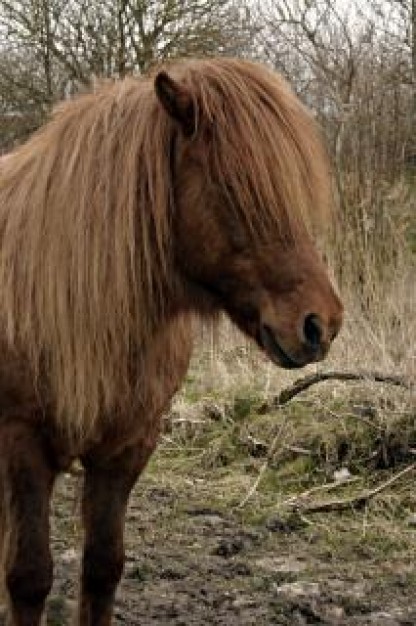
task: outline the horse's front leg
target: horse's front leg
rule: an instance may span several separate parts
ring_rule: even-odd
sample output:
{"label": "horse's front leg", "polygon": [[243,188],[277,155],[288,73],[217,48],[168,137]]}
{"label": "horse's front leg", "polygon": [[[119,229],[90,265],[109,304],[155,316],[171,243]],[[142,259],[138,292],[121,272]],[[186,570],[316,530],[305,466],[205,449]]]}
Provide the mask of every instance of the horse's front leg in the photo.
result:
{"label": "horse's front leg", "polygon": [[80,626],[109,626],[111,622],[115,592],[123,571],[124,561],[124,549],[123,538],[125,514],[130,492],[154,448],[154,444],[143,446],[139,445],[133,449],[129,449],[119,456],[106,461],[91,458],[84,459],[85,477],[83,500],[83,520],[85,536],[82,570],[79,621]]}
{"label": "horse's front leg", "polygon": [[52,561],[49,544],[49,503],[56,471],[49,457],[48,449],[38,430],[29,423],[14,421],[0,423],[0,487],[3,537],[1,538],[3,545],[2,566],[8,606],[7,624],[11,626],[38,626],[41,621],[45,601],[52,584]]}

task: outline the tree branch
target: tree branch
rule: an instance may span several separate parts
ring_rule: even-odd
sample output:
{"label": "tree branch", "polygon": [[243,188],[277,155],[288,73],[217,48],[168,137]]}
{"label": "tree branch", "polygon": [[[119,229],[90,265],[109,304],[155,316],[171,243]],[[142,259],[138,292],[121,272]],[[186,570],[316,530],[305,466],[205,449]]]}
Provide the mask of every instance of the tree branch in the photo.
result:
{"label": "tree branch", "polygon": [[353,506],[357,506],[361,507],[374,497],[386,489],[405,475],[406,475],[412,472],[416,469],[416,463],[413,463],[394,475],[384,482],[375,488],[360,493],[360,494],[347,498],[330,500],[325,502],[320,502],[308,505],[303,505],[298,501],[291,502],[290,507],[298,509],[303,513],[307,513],[327,511],[344,510]]}
{"label": "tree branch", "polygon": [[306,376],[297,380],[293,385],[284,389],[276,396],[270,400],[265,402],[258,410],[259,414],[263,414],[284,405],[297,395],[312,386],[318,383],[329,380],[351,381],[364,380],[386,383],[407,389],[411,388],[411,384],[402,377],[374,372],[365,372],[361,373],[345,371],[330,371],[326,372],[320,372]]}

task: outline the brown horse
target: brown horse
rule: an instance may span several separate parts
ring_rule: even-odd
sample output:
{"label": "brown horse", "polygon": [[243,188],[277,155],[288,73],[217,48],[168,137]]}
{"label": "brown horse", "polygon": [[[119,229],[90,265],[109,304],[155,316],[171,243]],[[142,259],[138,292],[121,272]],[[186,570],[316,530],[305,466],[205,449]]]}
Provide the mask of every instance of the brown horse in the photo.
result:
{"label": "brown horse", "polygon": [[123,570],[123,520],[130,491],[156,445],[163,413],[186,373],[192,348],[191,318],[211,318],[223,310],[277,364],[290,369],[323,359],[342,322],[342,307],[308,233],[311,218],[328,205],[328,167],[314,122],[280,77],[263,67],[244,61],[219,59],[176,63],[148,77],[114,83],[57,108],[52,120],[29,141],[0,164],[0,479],[2,562],[10,625],[38,626],[52,581],[52,564],[49,543],[49,503],[55,477],[78,457],[85,468],[82,515],[85,533],[78,621],[83,626],[110,625],[115,591]]}

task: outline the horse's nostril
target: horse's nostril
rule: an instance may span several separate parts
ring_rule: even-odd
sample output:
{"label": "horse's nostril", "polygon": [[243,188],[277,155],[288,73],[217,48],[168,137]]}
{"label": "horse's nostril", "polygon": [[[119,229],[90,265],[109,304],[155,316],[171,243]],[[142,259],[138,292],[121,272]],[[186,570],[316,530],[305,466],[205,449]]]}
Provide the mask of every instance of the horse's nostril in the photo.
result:
{"label": "horse's nostril", "polygon": [[310,314],[305,317],[303,332],[305,340],[308,345],[309,346],[315,349],[320,346],[323,333],[320,318],[315,314]]}

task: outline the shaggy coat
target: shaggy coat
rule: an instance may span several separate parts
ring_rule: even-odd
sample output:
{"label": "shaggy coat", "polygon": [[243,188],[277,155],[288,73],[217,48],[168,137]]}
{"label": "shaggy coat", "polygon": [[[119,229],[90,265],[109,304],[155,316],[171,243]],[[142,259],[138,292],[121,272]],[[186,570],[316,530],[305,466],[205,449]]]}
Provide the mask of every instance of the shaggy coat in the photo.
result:
{"label": "shaggy coat", "polygon": [[[170,147],[178,127],[157,102],[152,77],[114,83],[57,108],[50,123],[3,163],[0,187],[0,326],[5,343],[30,366],[30,378],[37,381],[38,391],[46,392],[41,404],[51,406],[58,426],[76,436],[88,436],[96,429],[98,419],[112,419],[143,402],[143,372],[149,381],[149,367],[157,374],[155,333],[163,324],[180,285],[173,257],[172,223],[174,207]],[[270,230],[297,239],[300,220],[327,206],[327,166],[314,123],[284,82],[266,69],[243,61],[192,61],[171,68],[171,74],[187,86],[198,104],[200,133],[210,134],[209,170],[221,185],[224,196],[232,196],[229,206],[258,240]],[[183,330],[183,322],[175,320],[175,340],[189,355],[189,333]],[[167,370],[177,372],[175,345],[162,356]]]}
{"label": "shaggy coat", "polygon": [[[329,209],[329,177],[326,157],[313,119],[279,76],[262,66],[229,58],[178,62],[145,77],[111,83],[56,108],[50,122],[0,164],[0,492],[7,528],[3,561],[12,625],[37,626],[53,575],[48,542],[49,499],[55,475],[79,456],[86,470],[83,511],[85,538],[79,619],[81,625],[110,625],[114,592],[122,570],[122,523],[128,495],[156,444],[162,415],[185,375],[192,350],[192,321],[199,318],[214,318],[222,310],[279,365],[296,368],[324,357],[341,324],[342,307],[312,242],[310,230]],[[28,560],[30,551],[37,555],[35,564]]]}

